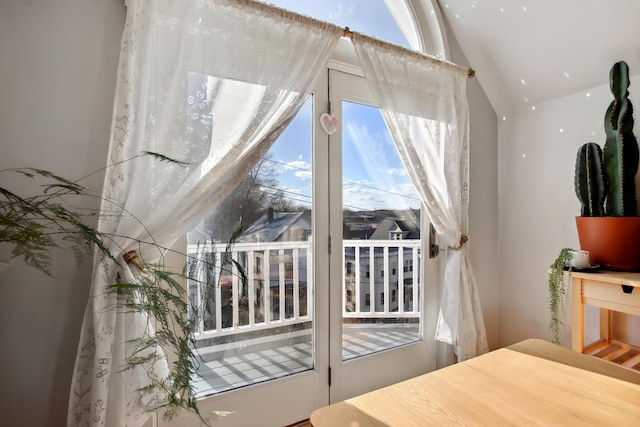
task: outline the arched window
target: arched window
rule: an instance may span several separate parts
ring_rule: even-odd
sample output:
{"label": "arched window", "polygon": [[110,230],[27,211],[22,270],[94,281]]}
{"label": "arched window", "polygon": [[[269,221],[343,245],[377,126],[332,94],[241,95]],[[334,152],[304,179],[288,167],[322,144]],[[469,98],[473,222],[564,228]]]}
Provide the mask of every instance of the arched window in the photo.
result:
{"label": "arched window", "polygon": [[320,2],[316,1],[282,0],[261,0],[283,8],[318,19],[330,22],[373,37],[411,49],[426,53],[442,59],[447,58],[447,44],[442,32],[442,27],[438,10],[434,6],[432,0],[324,0]]}

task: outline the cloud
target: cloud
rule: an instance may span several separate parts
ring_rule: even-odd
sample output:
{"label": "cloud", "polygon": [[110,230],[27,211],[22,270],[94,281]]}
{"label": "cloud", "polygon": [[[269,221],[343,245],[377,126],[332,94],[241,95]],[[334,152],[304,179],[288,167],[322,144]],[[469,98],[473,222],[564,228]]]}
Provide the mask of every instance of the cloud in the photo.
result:
{"label": "cloud", "polygon": [[390,175],[401,176],[407,176],[407,172],[405,169],[395,168],[391,168],[387,170],[386,173]]}
{"label": "cloud", "polygon": [[286,162],[283,167],[287,170],[291,170],[296,169],[301,170],[310,171],[311,167],[311,165],[307,162],[299,158],[298,160]]}
{"label": "cloud", "polygon": [[310,171],[302,171],[298,170],[300,171],[295,172],[295,176],[303,180],[308,180],[312,179],[312,172]]}
{"label": "cloud", "polygon": [[302,188],[288,187],[284,185],[281,185],[277,188],[282,191],[287,195],[290,196],[302,195],[301,196],[309,197],[306,193]]}
{"label": "cloud", "polygon": [[284,197],[295,205],[306,206],[310,206],[312,201],[311,192],[311,188],[305,189],[297,187],[291,187],[284,185],[279,185],[278,188],[283,193]]}
{"label": "cloud", "polygon": [[368,171],[374,171],[379,169],[380,163],[384,162],[384,144],[379,134],[369,132],[368,126],[359,124],[354,122],[345,123],[348,135],[359,155],[361,161],[364,167]]}
{"label": "cloud", "polygon": [[344,197],[345,203],[351,206],[366,210],[394,208],[398,209],[415,208],[420,206],[417,193],[406,172],[400,163],[387,131],[371,132],[368,126],[350,122],[345,124],[348,136],[356,150],[364,172],[367,179],[362,179],[352,183],[345,184]]}
{"label": "cloud", "polygon": [[302,155],[300,155],[297,160],[287,162],[283,162],[283,168],[288,171],[295,171],[294,175],[299,179],[304,180],[309,180],[312,178],[311,165],[306,161],[302,159]]}
{"label": "cloud", "polygon": [[370,210],[381,209],[385,207],[386,201],[382,198],[382,194],[376,190],[360,186],[355,183],[346,183],[343,189],[343,200],[346,208],[356,210]]}

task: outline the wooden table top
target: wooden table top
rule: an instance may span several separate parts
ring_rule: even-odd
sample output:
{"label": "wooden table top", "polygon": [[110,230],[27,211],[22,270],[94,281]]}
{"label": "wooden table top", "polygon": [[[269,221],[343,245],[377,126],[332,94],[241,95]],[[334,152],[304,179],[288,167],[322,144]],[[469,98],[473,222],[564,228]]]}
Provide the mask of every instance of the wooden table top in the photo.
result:
{"label": "wooden table top", "polygon": [[415,378],[316,410],[311,416],[312,427],[421,426],[441,425],[490,426],[609,426],[640,426],[640,385],[635,384],[504,348]]}

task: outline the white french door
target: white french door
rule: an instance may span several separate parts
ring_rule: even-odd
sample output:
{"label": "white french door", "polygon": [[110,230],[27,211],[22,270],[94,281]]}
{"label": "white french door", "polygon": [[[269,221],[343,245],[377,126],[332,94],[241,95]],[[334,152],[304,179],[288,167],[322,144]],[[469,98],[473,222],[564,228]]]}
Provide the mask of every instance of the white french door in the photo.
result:
{"label": "white french door", "polygon": [[328,215],[331,250],[329,262],[329,360],[331,372],[330,402],[332,403],[430,371],[436,368],[434,333],[437,316],[436,262],[428,258],[428,223],[418,196],[399,158],[381,115],[375,105],[365,78],[331,69],[327,75],[328,103],[337,122],[337,130],[328,137]]}
{"label": "white french door", "polygon": [[[209,303],[211,313],[202,324],[196,338],[203,361],[193,383],[202,413],[220,410],[232,413],[215,424],[224,427],[253,425],[280,426],[308,418],[314,409],[436,369],[434,336],[437,315],[436,262],[428,259],[428,223],[416,191],[409,179],[363,77],[329,69],[320,78],[313,95],[278,140],[232,195],[196,230],[219,232],[221,242],[240,218],[244,230],[234,247],[234,258],[244,265],[248,280],[246,284],[225,276]],[[188,414],[170,425],[189,425],[197,420]],[[271,200],[263,213],[250,208],[266,198]],[[189,285],[189,297],[197,301],[200,297],[197,285]],[[320,125],[327,112],[335,128]],[[246,199],[256,202],[247,209]]]}
{"label": "white french door", "polygon": [[[196,336],[198,351],[203,358],[196,375],[192,375],[192,385],[199,398],[199,408],[202,414],[220,411],[230,413],[213,424],[220,427],[281,426],[305,419],[317,408],[328,404],[329,386],[327,379],[328,365],[328,290],[322,269],[328,265],[328,241],[318,236],[328,236],[328,222],[322,219],[325,215],[317,210],[326,200],[326,185],[317,184],[327,178],[327,155],[315,145],[314,117],[319,114],[316,97],[312,95],[270,149],[229,196],[190,235],[189,253],[211,230],[218,241],[227,242],[229,233],[241,224],[242,232],[233,246],[233,258],[241,264],[247,277],[246,285],[232,275],[222,277],[208,305],[210,310],[205,317]],[[167,426],[185,426],[200,425],[195,415],[186,413]],[[189,284],[189,298],[197,302],[202,297],[197,284]],[[225,242],[213,246],[216,251],[224,250]]]}

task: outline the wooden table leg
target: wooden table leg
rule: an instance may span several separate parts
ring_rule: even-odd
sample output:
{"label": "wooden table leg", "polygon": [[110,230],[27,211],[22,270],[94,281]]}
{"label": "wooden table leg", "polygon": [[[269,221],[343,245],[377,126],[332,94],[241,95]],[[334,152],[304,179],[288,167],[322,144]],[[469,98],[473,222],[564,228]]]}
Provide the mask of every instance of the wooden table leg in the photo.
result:
{"label": "wooden table leg", "polygon": [[611,310],[600,308],[600,339],[604,339],[608,342],[610,342],[612,338],[612,333]]}
{"label": "wooden table leg", "polygon": [[572,350],[582,353],[584,349],[584,306],[582,298],[582,279],[574,277],[570,279],[572,283]]}

